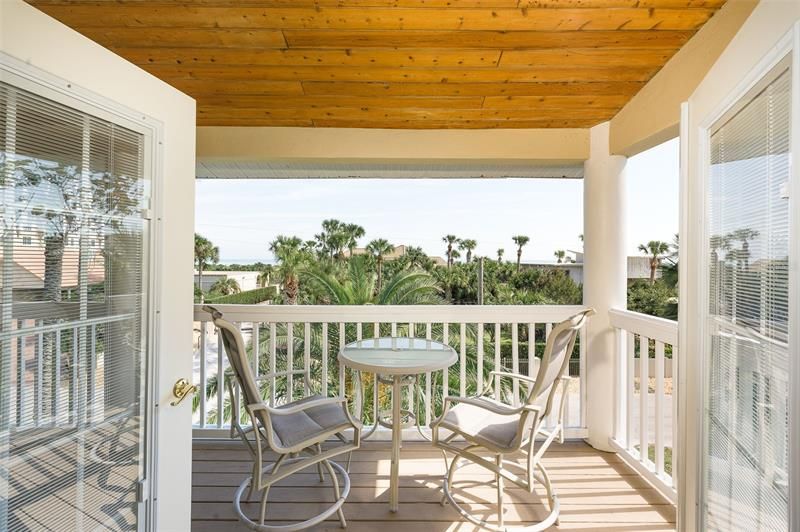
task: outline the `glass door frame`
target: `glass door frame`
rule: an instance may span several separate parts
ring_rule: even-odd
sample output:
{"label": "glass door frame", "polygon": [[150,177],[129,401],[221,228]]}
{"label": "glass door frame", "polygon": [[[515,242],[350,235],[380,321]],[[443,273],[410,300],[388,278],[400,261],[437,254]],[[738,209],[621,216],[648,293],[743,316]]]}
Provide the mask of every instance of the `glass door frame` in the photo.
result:
{"label": "glass door frame", "polygon": [[[679,385],[688,393],[682,393],[679,410],[684,416],[682,434],[687,435],[680,448],[684,450],[679,479],[678,527],[687,530],[703,530],[705,480],[703,475],[706,440],[704,421],[709,371],[707,364],[710,347],[708,298],[710,257],[707,252],[710,235],[707,215],[710,172],[710,132],[713,125],[788,55],[791,67],[791,159],[789,195],[790,206],[789,301],[790,405],[800,405],[800,52],[800,22],[798,22],[720,102],[714,111],[703,117],[696,128],[691,127],[692,109],[691,103],[683,105],[681,116],[681,229],[683,242],[690,240],[680,259],[681,279],[692,279],[682,283],[680,316],[681,332],[690,331],[681,340],[681,353],[696,353],[679,368]],[[790,530],[800,530],[800,509],[791,503],[800,497],[800,422],[795,409],[789,415],[789,516]],[[695,232],[694,238],[683,238]],[[687,323],[694,319],[691,329]]]}
{"label": "glass door frame", "polygon": [[70,82],[34,67],[0,51],[0,74],[5,83],[128,129],[143,135],[143,178],[149,191],[149,207],[141,214],[147,226],[143,251],[143,260],[146,266],[142,273],[146,296],[143,325],[144,333],[143,344],[146,348],[143,376],[145,383],[144,393],[143,476],[137,495],[140,500],[138,515],[138,530],[155,530],[157,508],[154,502],[156,498],[158,451],[157,417],[158,403],[155,390],[158,377],[158,332],[157,310],[159,306],[160,288],[156,272],[160,271],[160,244],[162,239],[161,216],[162,179],[161,164],[163,141],[163,125],[160,121],[135,111],[94,92],[76,86]]}

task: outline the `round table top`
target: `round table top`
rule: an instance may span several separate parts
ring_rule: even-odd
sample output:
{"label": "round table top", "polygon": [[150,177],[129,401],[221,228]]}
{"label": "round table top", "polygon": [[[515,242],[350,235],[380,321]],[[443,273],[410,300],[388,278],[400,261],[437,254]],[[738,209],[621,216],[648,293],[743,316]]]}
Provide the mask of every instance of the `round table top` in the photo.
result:
{"label": "round table top", "polygon": [[456,362],[457,354],[453,348],[440,342],[425,339],[404,337],[381,337],[383,338],[364,339],[344,345],[338,356],[339,362],[353,369],[387,375],[410,375],[439,370],[450,366]]}

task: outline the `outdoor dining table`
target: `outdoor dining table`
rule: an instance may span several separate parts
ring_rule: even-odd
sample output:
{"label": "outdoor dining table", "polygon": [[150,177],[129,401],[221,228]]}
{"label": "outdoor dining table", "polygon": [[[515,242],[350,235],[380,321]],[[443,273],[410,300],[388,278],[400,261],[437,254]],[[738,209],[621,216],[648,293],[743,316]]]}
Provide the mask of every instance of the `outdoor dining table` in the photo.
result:
{"label": "outdoor dining table", "polygon": [[390,511],[397,512],[399,504],[399,465],[402,434],[401,407],[401,387],[405,378],[444,369],[455,363],[458,356],[453,348],[445,344],[431,340],[407,337],[381,337],[383,338],[364,339],[344,345],[338,356],[339,363],[358,372],[373,373],[377,376],[391,377],[392,383],[392,439],[390,485]]}

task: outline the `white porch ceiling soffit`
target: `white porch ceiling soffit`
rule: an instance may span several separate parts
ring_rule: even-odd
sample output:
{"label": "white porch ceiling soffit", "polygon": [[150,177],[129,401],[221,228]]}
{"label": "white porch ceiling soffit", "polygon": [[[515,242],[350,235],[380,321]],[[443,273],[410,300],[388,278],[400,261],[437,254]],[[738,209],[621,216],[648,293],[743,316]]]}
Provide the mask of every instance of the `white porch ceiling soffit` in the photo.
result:
{"label": "white porch ceiling soffit", "polygon": [[552,161],[496,160],[382,160],[378,161],[362,160],[339,160],[331,159],[309,160],[280,159],[265,161],[198,159],[196,167],[197,179],[269,179],[292,178],[505,178],[583,178],[583,163],[571,161],[557,162]]}

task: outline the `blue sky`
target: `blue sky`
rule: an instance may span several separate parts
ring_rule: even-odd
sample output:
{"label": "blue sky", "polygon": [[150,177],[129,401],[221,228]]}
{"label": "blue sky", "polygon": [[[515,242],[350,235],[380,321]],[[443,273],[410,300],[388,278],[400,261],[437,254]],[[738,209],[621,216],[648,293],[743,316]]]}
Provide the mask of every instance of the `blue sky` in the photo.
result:
{"label": "blue sky", "polygon": [[[454,180],[396,179],[318,180],[198,180],[196,195],[196,230],[219,246],[222,262],[272,261],[267,244],[279,234],[296,235],[308,240],[319,231],[322,219],[333,218],[362,225],[368,232],[361,245],[375,238],[385,238],[395,244],[419,245],[430,255],[444,255],[442,236],[448,233],[478,241],[477,255],[495,257],[497,248],[504,248],[508,259],[515,253],[511,235],[524,234],[532,238],[524,250],[523,261],[552,260],[556,249],[581,249],[578,235],[582,233],[583,180],[527,179],[474,179]],[[639,243],[654,239],[670,241],[678,229],[678,143],[676,139],[628,160],[628,249],[634,255]]]}

